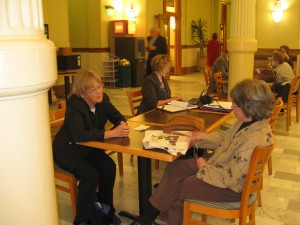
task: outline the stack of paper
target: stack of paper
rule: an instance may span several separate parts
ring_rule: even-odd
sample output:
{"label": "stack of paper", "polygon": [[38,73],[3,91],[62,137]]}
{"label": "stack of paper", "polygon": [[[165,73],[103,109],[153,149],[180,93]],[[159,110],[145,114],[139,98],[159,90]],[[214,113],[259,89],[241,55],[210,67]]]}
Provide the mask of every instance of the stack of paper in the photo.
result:
{"label": "stack of paper", "polygon": [[197,108],[199,106],[195,105],[192,105],[187,102],[179,101],[176,100],[172,101],[168,104],[163,106],[159,106],[158,108],[169,112],[176,112],[183,111],[189,109]]}
{"label": "stack of paper", "polygon": [[213,101],[212,103],[201,106],[200,109],[204,110],[213,111],[226,112],[230,112],[232,110],[231,105],[232,107],[232,102],[218,101]]}
{"label": "stack of paper", "polygon": [[183,133],[182,136],[180,133],[176,134],[167,134],[162,132],[164,131],[160,130],[146,130],[145,132],[145,136],[142,142],[144,147],[147,149],[152,149],[157,148],[162,149],[167,151],[171,154],[173,155],[177,155],[177,153],[181,153],[181,154],[185,155],[188,148],[191,140],[190,136]]}

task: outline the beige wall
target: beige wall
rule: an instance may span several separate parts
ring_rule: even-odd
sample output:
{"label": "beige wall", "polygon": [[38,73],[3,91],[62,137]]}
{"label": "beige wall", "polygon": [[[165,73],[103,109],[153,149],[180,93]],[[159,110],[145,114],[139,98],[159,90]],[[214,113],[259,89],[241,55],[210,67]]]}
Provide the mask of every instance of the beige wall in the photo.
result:
{"label": "beige wall", "polygon": [[[126,19],[126,14],[125,10],[130,4],[130,0],[43,0],[44,4],[44,22],[49,24],[50,38],[55,44],[56,47],[88,48],[108,48],[108,22],[111,20]],[[278,48],[281,44],[286,44],[293,48],[300,48],[300,30],[299,26],[300,10],[300,0],[287,0],[289,6],[284,15],[283,21],[277,25],[272,22],[270,9],[270,5],[274,0],[257,0],[256,35],[259,48]],[[207,0],[203,1],[195,0],[182,0],[182,45],[193,45],[190,32],[190,26],[191,20],[202,18],[209,21],[208,37],[210,38],[212,32],[219,32],[221,0]],[[138,6],[139,12],[136,22],[136,32],[135,36],[144,37],[148,35],[150,27],[157,24],[157,19],[156,15],[163,13],[162,0],[133,0],[134,5]],[[82,66],[101,72],[101,61],[103,53],[83,53]],[[188,48],[183,50],[182,55],[182,67],[188,67],[196,65],[197,49],[192,49]],[[106,15],[105,8],[107,4],[115,7],[115,12],[113,16]],[[228,24],[227,31],[230,31],[230,3],[228,9]],[[171,50],[171,58],[173,58],[173,53]],[[120,11],[116,5],[120,5]],[[227,37],[230,38],[229,32]]]}
{"label": "beige wall", "polygon": [[52,40],[57,48],[60,47],[70,47],[69,34],[68,8],[68,0],[43,0],[43,5],[44,23],[45,23],[49,25],[49,34],[50,40]]}
{"label": "beige wall", "polygon": [[300,20],[300,0],[291,0],[285,1],[288,3],[288,7],[284,14],[283,20],[277,25],[272,21],[271,10],[270,11],[271,5],[274,1],[268,0],[257,0],[257,12],[256,31],[256,35],[258,42],[258,48],[279,48],[279,46],[284,44],[289,46],[291,48],[300,48],[299,38]]}

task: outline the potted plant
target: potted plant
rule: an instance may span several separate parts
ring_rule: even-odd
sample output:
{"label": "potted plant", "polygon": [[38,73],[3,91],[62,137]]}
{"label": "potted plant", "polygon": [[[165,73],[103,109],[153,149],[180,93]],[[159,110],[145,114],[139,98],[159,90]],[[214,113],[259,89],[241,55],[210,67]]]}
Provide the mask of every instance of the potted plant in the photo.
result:
{"label": "potted plant", "polygon": [[204,54],[204,48],[206,47],[208,40],[208,21],[207,21],[200,18],[197,20],[192,20],[191,25],[191,36],[193,41],[200,49],[199,55],[198,58],[198,68],[204,68],[206,64],[206,58]]}

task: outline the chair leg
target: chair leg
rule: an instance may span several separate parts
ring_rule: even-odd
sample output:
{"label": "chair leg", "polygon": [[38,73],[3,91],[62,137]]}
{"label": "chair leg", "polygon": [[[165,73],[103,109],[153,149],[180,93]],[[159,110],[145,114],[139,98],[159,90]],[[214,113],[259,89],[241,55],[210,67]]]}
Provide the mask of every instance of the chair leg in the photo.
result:
{"label": "chair leg", "polygon": [[159,169],[159,160],[155,160],[155,169]]}
{"label": "chair leg", "polygon": [[133,163],[133,161],[134,155],[131,155],[130,160],[131,163]]}
{"label": "chair leg", "polygon": [[262,203],[261,194],[261,189],[257,190],[257,201],[258,207],[262,207]]}
{"label": "chair leg", "polygon": [[268,161],[268,171],[269,175],[272,175],[272,158],[271,155]]}
{"label": "chair leg", "polygon": [[206,222],[207,220],[207,215],[203,214],[201,215],[202,221],[202,222]]}
{"label": "chair leg", "polygon": [[298,124],[299,120],[299,107],[300,107],[298,102],[297,104],[296,102],[296,121]]}
{"label": "chair leg", "polygon": [[191,216],[190,207],[190,203],[185,201],[184,202],[183,218],[183,225],[187,225],[191,224],[189,222]]}
{"label": "chair leg", "polygon": [[70,190],[70,194],[72,209],[73,215],[75,219],[76,214],[77,198],[77,183],[76,179],[72,179],[71,183],[70,181],[69,184]]}
{"label": "chair leg", "polygon": [[257,199],[258,207],[262,207],[262,202],[261,191],[263,188],[263,176],[260,182],[260,186],[258,190],[257,191]]}
{"label": "chair leg", "polygon": [[120,176],[123,177],[123,154],[119,152],[117,154],[118,159],[119,173]]}

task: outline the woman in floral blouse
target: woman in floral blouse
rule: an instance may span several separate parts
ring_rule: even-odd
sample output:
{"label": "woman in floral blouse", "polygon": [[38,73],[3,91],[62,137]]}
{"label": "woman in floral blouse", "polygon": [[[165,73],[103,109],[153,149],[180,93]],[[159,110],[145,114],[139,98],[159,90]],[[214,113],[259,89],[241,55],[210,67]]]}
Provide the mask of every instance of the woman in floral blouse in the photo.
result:
{"label": "woman in floral blouse", "polygon": [[244,80],[234,86],[231,91],[232,107],[238,121],[225,132],[217,132],[208,134],[203,132],[197,132],[193,133],[193,138],[201,148],[215,149],[215,153],[211,158],[207,160],[201,157],[197,159],[180,160],[180,159],[168,164],[159,186],[149,199],[149,207],[141,216],[139,220],[131,224],[151,224],[161,211],[166,217],[167,223],[173,225],[181,225],[183,217],[183,205],[184,199],[189,198],[197,199],[205,201],[212,201],[229,202],[240,201],[245,177],[246,177],[252,153],[256,146],[267,146],[272,145],[274,141],[268,119],[274,106],[274,98],[271,90],[264,81],[254,80]]}

